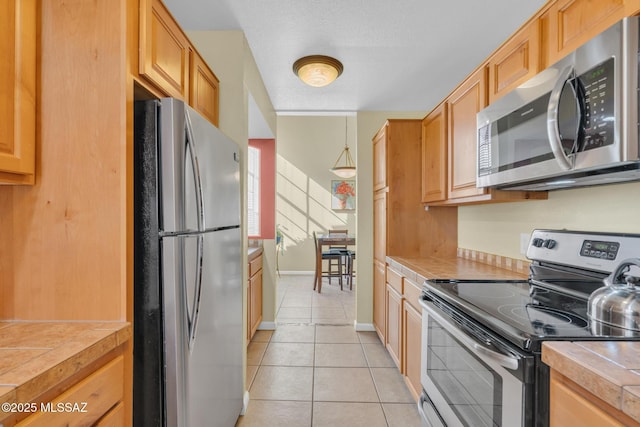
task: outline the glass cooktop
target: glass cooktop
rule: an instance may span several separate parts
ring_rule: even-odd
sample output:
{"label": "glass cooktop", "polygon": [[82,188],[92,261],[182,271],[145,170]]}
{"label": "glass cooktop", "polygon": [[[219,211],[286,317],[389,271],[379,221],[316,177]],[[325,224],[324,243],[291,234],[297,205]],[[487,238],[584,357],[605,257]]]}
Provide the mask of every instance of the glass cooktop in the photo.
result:
{"label": "glass cooktop", "polygon": [[[590,326],[587,314],[588,293],[581,297],[576,294],[567,294],[526,281],[442,281],[426,281],[424,287],[427,296],[435,302],[458,309],[463,314],[481,324],[525,350],[538,351],[543,340],[591,339],[619,339],[618,337],[603,335]],[[602,286],[601,281],[597,286]]]}

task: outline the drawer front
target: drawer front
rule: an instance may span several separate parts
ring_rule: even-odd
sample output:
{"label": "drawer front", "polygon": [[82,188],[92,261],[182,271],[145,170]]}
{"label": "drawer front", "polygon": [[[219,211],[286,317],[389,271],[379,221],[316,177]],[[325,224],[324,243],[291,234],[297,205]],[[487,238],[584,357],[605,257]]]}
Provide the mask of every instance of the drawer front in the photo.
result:
{"label": "drawer front", "polygon": [[396,290],[399,294],[403,295],[403,278],[401,274],[392,268],[387,266],[387,283]]}
{"label": "drawer front", "polygon": [[411,306],[419,312],[421,312],[421,307],[419,303],[420,298],[422,289],[419,285],[409,279],[405,277],[404,280],[404,296],[407,302],[411,304]]}
{"label": "drawer front", "polygon": [[262,255],[260,255],[257,257],[249,263],[249,275],[250,277],[254,275],[261,269],[262,269]]}
{"label": "drawer front", "polygon": [[121,402],[113,408],[94,425],[94,427],[118,427],[126,425],[125,421],[125,417],[124,404]]}
{"label": "drawer front", "polygon": [[[84,379],[50,402],[44,402],[43,405],[48,405],[49,412],[40,412],[25,419],[16,425],[22,427],[48,427],[86,425],[92,425],[123,399],[124,385],[124,369],[123,356],[119,356]],[[64,407],[65,403],[78,404],[72,408]]]}

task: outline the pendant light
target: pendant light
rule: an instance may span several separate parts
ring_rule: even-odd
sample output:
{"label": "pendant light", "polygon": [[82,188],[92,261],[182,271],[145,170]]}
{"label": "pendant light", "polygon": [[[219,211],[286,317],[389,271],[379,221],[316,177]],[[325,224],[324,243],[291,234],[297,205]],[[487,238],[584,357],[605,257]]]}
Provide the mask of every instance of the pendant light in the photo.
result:
{"label": "pendant light", "polygon": [[[345,146],[343,150],[336,161],[332,169],[330,169],[333,173],[342,178],[353,178],[356,174],[356,169],[355,164],[351,155],[349,149],[347,141],[347,125],[348,121],[345,115]],[[339,165],[343,158],[344,156],[344,165]]]}

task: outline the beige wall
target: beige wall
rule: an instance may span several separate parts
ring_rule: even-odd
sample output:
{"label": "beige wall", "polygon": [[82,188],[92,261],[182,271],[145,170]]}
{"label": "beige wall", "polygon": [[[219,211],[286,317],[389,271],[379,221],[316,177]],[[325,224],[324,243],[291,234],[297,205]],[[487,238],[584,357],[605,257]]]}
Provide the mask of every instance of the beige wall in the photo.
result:
{"label": "beige wall", "polygon": [[550,192],[548,200],[463,207],[459,207],[458,246],[515,258],[526,259],[520,252],[520,234],[525,232],[528,236],[534,228],[542,228],[616,232],[640,233],[640,223],[638,212],[640,212],[640,183],[629,183]]}
{"label": "beige wall", "polygon": [[[345,117],[348,121],[347,132],[348,144],[354,160],[357,152],[356,139],[356,116],[282,116],[278,116],[277,137],[276,221],[284,237],[284,249],[279,258],[280,271],[299,271],[313,272],[315,268],[315,252],[312,232],[323,232],[332,228],[347,228],[350,233],[357,234],[355,216],[355,211],[336,211],[331,209],[331,198],[330,191],[331,181],[340,179],[329,170],[333,166],[345,145]],[[361,191],[356,184],[356,196]]]}

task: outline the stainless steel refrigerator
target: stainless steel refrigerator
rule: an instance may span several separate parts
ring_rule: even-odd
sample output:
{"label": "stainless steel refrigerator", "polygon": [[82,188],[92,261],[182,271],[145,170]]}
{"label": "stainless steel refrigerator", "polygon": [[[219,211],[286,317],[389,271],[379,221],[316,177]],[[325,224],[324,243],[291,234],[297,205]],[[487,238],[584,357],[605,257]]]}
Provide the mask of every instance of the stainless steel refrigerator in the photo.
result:
{"label": "stainless steel refrigerator", "polygon": [[194,110],[179,100],[169,98],[160,100],[136,102],[134,108],[134,357],[134,426],[198,427],[203,426],[234,426],[241,410],[243,393],[242,350],[242,301],[239,160],[239,147]]}

